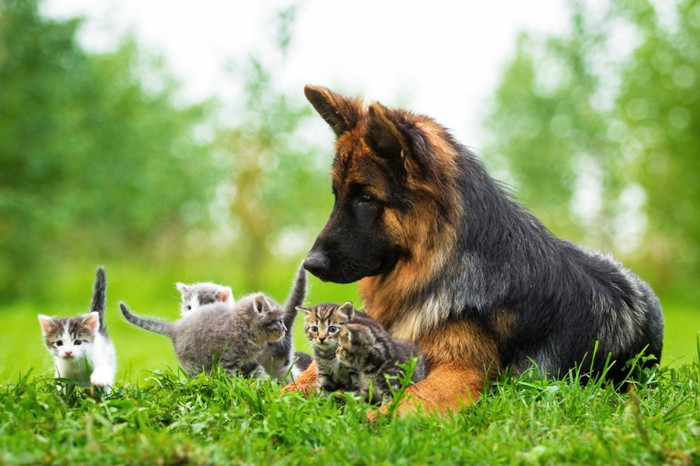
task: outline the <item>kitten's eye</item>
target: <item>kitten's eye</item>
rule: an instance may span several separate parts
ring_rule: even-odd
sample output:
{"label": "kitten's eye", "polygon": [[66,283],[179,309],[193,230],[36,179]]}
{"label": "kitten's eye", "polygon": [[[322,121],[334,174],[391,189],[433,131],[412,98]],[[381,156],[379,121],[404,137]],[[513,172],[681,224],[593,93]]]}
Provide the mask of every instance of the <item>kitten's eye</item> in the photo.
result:
{"label": "kitten's eye", "polygon": [[337,326],[331,325],[330,327],[329,325],[328,332],[331,333],[335,333],[339,330]]}
{"label": "kitten's eye", "polygon": [[308,329],[312,332],[315,333],[319,331],[319,330],[318,326],[312,326]]}
{"label": "kitten's eye", "polygon": [[78,346],[82,344],[83,341],[79,339],[74,341],[74,345]]}
{"label": "kitten's eye", "polygon": [[191,305],[187,305],[186,307],[186,311],[187,309],[188,311],[192,309],[192,306]]}
{"label": "kitten's eye", "polygon": [[62,340],[57,340],[55,343],[55,345],[60,347],[60,346],[64,345],[63,344]]}

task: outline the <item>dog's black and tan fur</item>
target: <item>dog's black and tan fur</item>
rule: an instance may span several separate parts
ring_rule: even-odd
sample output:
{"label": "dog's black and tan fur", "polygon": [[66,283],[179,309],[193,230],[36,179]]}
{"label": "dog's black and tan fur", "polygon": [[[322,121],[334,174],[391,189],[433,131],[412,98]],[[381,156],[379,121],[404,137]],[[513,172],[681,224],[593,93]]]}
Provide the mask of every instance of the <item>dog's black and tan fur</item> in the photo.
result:
{"label": "dog's black and tan fur", "polygon": [[[423,350],[429,369],[428,377],[409,389],[413,396],[400,407],[403,412],[421,404],[426,411],[445,411],[469,404],[479,397],[486,379],[509,367],[518,373],[534,364],[552,376],[563,375],[578,364],[600,375],[608,355],[614,363],[607,375],[615,383],[626,379],[625,362],[643,351],[661,358],[663,318],[659,302],[649,286],[610,258],[590,251],[553,236],[542,224],[511,199],[487,173],[479,159],[430,118],[372,103],[366,108],[359,99],[346,98],[321,87],[306,86],[304,94],[338,136],[331,175],[336,204],[307,258],[304,267],[321,279],[336,282],[358,281],[365,312],[383,324],[394,337],[412,340]],[[314,381],[311,367],[288,390],[303,388]]]}

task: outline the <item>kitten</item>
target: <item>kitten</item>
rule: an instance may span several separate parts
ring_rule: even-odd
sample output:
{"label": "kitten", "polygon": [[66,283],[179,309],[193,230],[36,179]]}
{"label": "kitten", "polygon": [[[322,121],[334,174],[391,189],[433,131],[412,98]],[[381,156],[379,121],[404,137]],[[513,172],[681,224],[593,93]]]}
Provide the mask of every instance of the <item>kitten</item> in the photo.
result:
{"label": "kitten", "polygon": [[306,295],[307,278],[305,269],[300,265],[290,293],[286,300],[284,307],[284,323],[288,330],[283,338],[276,342],[268,344],[258,360],[273,378],[290,383],[308,367],[312,360],[310,356],[304,353],[294,351],[292,330],[298,313],[297,308],[302,305]]}
{"label": "kitten", "polygon": [[231,288],[229,287],[208,282],[204,282],[187,285],[179,282],[175,284],[181,295],[182,299],[181,308],[181,315],[184,316],[188,313],[198,310],[201,306],[218,302],[226,303],[232,307],[235,303]]}
{"label": "kitten", "polygon": [[[266,346],[258,360],[273,378],[290,382],[311,364],[311,356],[293,350],[293,336],[291,330],[297,315],[296,307],[302,304],[306,294],[306,271],[300,266],[291,292],[284,307],[285,318],[284,323],[288,330],[283,338],[276,342],[270,343]],[[234,302],[231,288],[211,283],[201,283],[190,285],[185,285],[181,283],[176,284],[182,295],[182,304],[181,311],[183,316],[198,309],[203,305],[219,301],[227,303],[233,306]]]}
{"label": "kitten", "polygon": [[203,371],[208,374],[216,364],[220,365],[229,376],[242,375],[246,377],[268,378],[264,368],[257,360],[268,343],[277,341],[283,337],[287,330],[283,320],[284,314],[281,308],[262,294],[254,294],[242,298],[232,307],[220,301],[202,306],[196,312],[192,312],[174,323],[140,317],[131,313],[125,303],[120,303],[121,312],[128,321],[146,330],[168,336],[172,339],[176,354],[184,370],[192,377]]}
{"label": "kitten", "polygon": [[338,345],[338,333],[343,325],[353,320],[368,322],[368,325],[378,325],[368,316],[354,309],[352,303],[348,302],[340,306],[336,304],[322,304],[307,308],[299,307],[298,310],[305,314],[304,325],[306,336],[311,342],[314,354],[313,358],[316,362],[317,377],[318,383],[317,389],[322,393],[326,393],[338,390],[354,390],[358,389],[359,373],[351,367],[340,363],[336,356],[336,349]]}
{"label": "kitten", "polygon": [[[106,286],[106,279],[104,270],[101,266],[97,271],[89,313],[70,318],[54,318],[43,315],[38,316],[45,343],[54,360],[56,377],[71,379],[81,382],[90,383],[95,387],[104,389],[105,393],[109,393],[114,380],[116,369],[116,355],[114,347],[107,334],[105,316]],[[68,385],[65,389],[66,393],[71,392],[73,385]]]}
{"label": "kitten", "polygon": [[425,378],[426,372],[425,362],[417,346],[406,340],[393,339],[380,325],[369,325],[365,322],[352,321],[342,325],[338,338],[337,357],[340,362],[357,370],[359,374],[359,384],[358,391],[368,402],[385,404],[391,401],[391,389],[397,390],[400,386],[400,381],[398,377],[403,374],[403,369],[397,365],[409,362],[409,358],[418,358],[411,380],[415,383]]}

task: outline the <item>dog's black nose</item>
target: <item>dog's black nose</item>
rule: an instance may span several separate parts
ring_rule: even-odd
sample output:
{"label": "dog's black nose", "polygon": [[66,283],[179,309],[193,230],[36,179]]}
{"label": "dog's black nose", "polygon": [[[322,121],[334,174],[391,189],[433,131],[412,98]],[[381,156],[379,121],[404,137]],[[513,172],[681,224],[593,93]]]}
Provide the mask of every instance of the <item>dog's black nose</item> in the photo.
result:
{"label": "dog's black nose", "polygon": [[304,268],[311,273],[316,276],[322,275],[327,272],[330,266],[330,261],[325,253],[318,251],[311,251],[307,256],[303,264]]}

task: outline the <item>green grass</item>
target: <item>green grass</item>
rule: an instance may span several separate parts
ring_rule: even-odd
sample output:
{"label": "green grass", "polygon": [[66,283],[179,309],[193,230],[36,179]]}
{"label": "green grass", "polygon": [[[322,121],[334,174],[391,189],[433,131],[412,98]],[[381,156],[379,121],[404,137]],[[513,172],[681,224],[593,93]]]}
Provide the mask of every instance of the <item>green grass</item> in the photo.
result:
{"label": "green grass", "polygon": [[[700,367],[698,341],[700,314],[695,304],[662,300],[667,321],[662,366],[655,379],[630,394],[563,381],[545,381],[529,376],[502,380],[486,388],[484,398],[474,407],[446,417],[418,416],[367,422],[365,404],[349,400],[346,405],[315,396],[307,400],[297,395],[280,396],[277,383],[225,378],[220,375],[190,379],[180,374],[171,344],[165,337],[150,334],[127,324],[118,311],[117,302],[124,299],[135,312],[176,320],[179,298],[173,282],[209,280],[232,284],[237,297],[252,291],[236,287],[242,272],[222,269],[163,268],[120,264],[106,264],[108,279],[108,326],[118,354],[119,366],[114,394],[102,399],[84,391],[68,401],[55,390],[50,357],[43,346],[36,314],[71,315],[86,311],[95,270],[92,266],[70,266],[55,282],[52,302],[42,305],[24,303],[1,309],[0,351],[0,464],[433,464],[700,464]],[[355,286],[330,286],[311,279],[309,302],[357,300]],[[281,270],[270,271],[265,291],[277,300],[284,300],[294,274],[294,265]],[[298,321],[294,333],[298,349],[309,350]]]}
{"label": "green grass", "polygon": [[172,371],[155,372],[142,384],[118,384],[112,396],[101,398],[84,390],[68,400],[58,393],[51,378],[25,376],[12,383],[0,386],[0,464],[310,464],[408,464],[696,464],[700,463],[700,363],[696,357],[692,363],[660,370],[650,381],[629,393],[566,381],[543,380],[527,375],[516,378],[505,378],[486,388],[486,395],[473,407],[444,417],[416,415],[403,418],[384,418],[374,423],[366,420],[367,405],[349,398],[344,404],[318,396],[280,395],[278,383],[226,377],[219,373],[190,379]]}

